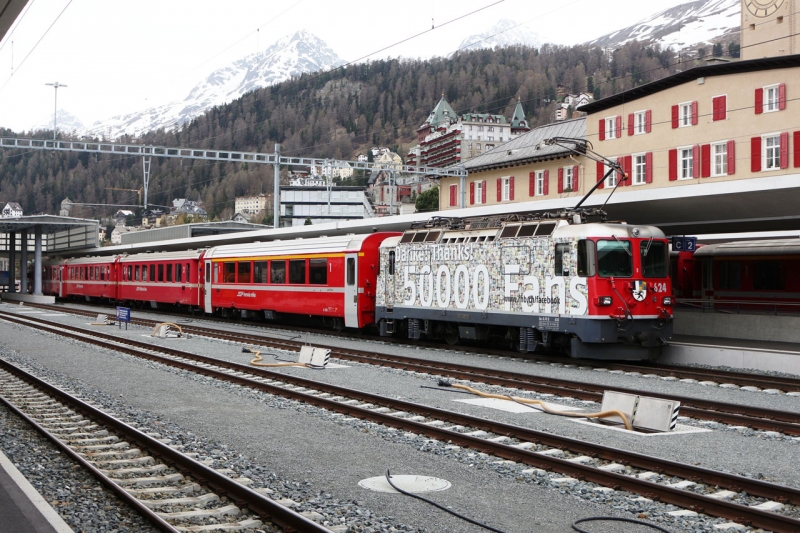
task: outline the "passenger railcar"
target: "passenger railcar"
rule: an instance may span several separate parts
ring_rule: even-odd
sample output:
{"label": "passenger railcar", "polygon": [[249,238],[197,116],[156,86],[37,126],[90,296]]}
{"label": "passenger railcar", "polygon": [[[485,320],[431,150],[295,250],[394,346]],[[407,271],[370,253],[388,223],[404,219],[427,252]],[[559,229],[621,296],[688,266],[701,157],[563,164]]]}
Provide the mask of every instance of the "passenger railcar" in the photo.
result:
{"label": "passenger railcar", "polygon": [[262,314],[267,319],[276,319],[283,315],[299,315],[319,317],[335,328],[361,328],[374,323],[376,278],[379,266],[378,250],[382,240],[398,234],[385,232],[366,235],[351,235],[220,246],[209,249],[203,258],[205,276],[203,309],[208,313],[231,314],[234,310]]}
{"label": "passenger railcar", "polygon": [[525,351],[535,351],[539,346],[560,348],[572,357],[619,359],[646,359],[656,357],[672,333],[672,291],[668,268],[668,244],[663,233],[655,227],[612,223],[575,223],[571,219],[532,219],[526,220],[437,222],[382,242],[376,316],[382,335],[402,334],[410,338],[442,338],[453,345],[463,339],[506,343]]}
{"label": "passenger railcar", "polygon": [[71,259],[66,261],[62,269],[61,297],[85,298],[88,302],[91,298],[117,300],[117,284],[118,280],[116,264],[120,256],[108,256],[106,257],[91,257]]}
{"label": "passenger railcar", "polygon": [[167,304],[199,308],[201,304],[201,283],[202,275],[199,270],[200,259],[205,251],[185,251],[135,254],[121,257],[118,262],[119,276],[117,299],[124,301],[134,301],[147,302],[154,308],[161,304]]}
{"label": "passenger railcar", "polygon": [[63,297],[62,282],[63,270],[67,260],[55,260],[44,262],[42,268],[42,294],[47,295],[52,295],[58,297]]}
{"label": "passenger railcar", "polygon": [[800,302],[800,278],[796,275],[800,270],[800,238],[751,241],[741,241],[708,245],[700,248],[694,253],[695,283],[695,297],[712,304],[716,307],[736,306],[754,309],[761,307],[772,310],[779,309],[798,311]]}

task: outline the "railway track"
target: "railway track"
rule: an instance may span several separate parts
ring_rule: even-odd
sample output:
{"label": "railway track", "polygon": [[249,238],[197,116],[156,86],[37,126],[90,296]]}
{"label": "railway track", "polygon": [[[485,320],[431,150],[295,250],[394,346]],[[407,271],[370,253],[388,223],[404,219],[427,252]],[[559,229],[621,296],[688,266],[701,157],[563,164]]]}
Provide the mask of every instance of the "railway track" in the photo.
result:
{"label": "railway track", "polygon": [[[458,350],[472,353],[524,359],[539,362],[608,370],[612,372],[623,372],[632,375],[647,375],[693,381],[709,384],[726,385],[732,384],[741,387],[749,387],[774,393],[800,393],[800,378],[768,375],[754,373],[715,369],[639,363],[571,359],[563,357],[527,354],[522,356],[518,353],[486,347],[477,347],[459,346]],[[55,311],[68,312],[85,316],[96,316],[96,312],[57,305],[47,305],[37,304],[32,306]],[[220,335],[224,333],[213,328],[180,324],[188,332],[200,335]],[[280,340],[263,335],[237,333],[228,335],[241,339],[251,339],[251,342],[265,342],[269,339],[276,343]],[[140,318],[135,318],[130,322],[149,327],[154,326],[158,321]],[[414,345],[440,349],[452,348],[441,344],[420,342]],[[377,337],[382,342],[403,342],[396,339]],[[316,331],[316,333],[331,335],[333,331]],[[332,353],[342,349],[331,346],[325,346],[332,349]],[[353,336],[359,339],[371,339],[371,337]],[[287,328],[298,331],[308,331],[298,328]],[[287,341],[287,346],[292,345],[291,341]]]}
{"label": "railway track", "polygon": [[328,530],[248,487],[246,479],[232,479],[159,440],[156,436],[146,434],[72,395],[5,361],[0,358],[0,401],[57,446],[63,452],[86,469],[123,501],[135,509],[159,529],[166,532],[217,531],[234,531],[251,532],[278,527],[283,531],[309,531],[328,532]]}
{"label": "railway track", "polygon": [[503,423],[319,382],[142,342],[107,336],[100,333],[2,313],[3,319],[73,338],[221,380],[317,406],[345,415],[401,429],[483,452],[508,460],[555,472],[615,489],[621,489],[647,497],[752,526],[779,532],[800,530],[800,490],[794,488],[603,446]]}
{"label": "railway track", "polygon": [[[592,383],[541,377],[529,374],[474,367],[467,365],[377,353],[372,351],[345,349],[333,346],[324,346],[331,349],[331,357],[343,360],[438,375],[445,377],[568,397],[597,402],[601,402],[603,393],[608,390],[646,396],[652,393],[635,389],[605,386]],[[724,403],[661,393],[659,397],[680,402],[682,415],[701,420],[707,420],[735,426],[744,426],[763,431],[774,431],[789,435],[800,435],[800,413],[774,410],[736,404]],[[211,328],[189,325],[181,325],[182,329],[189,334],[289,351],[299,351],[303,343],[295,340],[275,338],[238,332],[226,332]],[[135,323],[152,328],[157,322],[145,319],[135,319]]]}

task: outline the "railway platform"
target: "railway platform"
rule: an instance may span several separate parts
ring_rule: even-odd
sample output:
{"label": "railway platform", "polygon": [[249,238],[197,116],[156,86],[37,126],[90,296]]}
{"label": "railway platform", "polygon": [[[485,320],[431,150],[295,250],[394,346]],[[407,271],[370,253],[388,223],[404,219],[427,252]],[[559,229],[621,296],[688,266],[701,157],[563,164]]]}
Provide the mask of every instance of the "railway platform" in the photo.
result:
{"label": "railway platform", "polygon": [[0,518],[0,533],[73,533],[73,531],[56,512],[26,479],[4,454],[0,451]]}
{"label": "railway platform", "polygon": [[782,372],[800,375],[800,343],[759,340],[739,339],[724,337],[701,336],[676,334],[658,361],[664,363],[687,364],[699,364],[774,372]]}

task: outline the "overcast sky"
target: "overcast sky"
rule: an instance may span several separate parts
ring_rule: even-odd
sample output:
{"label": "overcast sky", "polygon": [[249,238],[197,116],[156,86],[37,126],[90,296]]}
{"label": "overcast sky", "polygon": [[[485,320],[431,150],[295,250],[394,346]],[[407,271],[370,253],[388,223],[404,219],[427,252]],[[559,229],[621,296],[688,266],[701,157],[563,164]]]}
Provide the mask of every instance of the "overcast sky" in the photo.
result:
{"label": "overcast sky", "polygon": [[118,1],[102,0],[30,0],[24,14],[0,44],[0,125],[19,131],[52,121],[55,91],[44,83],[58,82],[69,86],[58,90],[58,108],[76,116],[86,125],[118,115],[182,99],[214,69],[272,45],[280,37],[304,28],[322,39],[345,61],[355,60],[431,28],[440,25],[481,8],[486,8],[369,58],[444,56],[455,50],[465,37],[484,32],[504,17],[527,24],[545,42],[569,45],[584,42],[634,23],[658,11],[682,3],[678,0],[407,0],[403,2],[375,0],[155,0]]}

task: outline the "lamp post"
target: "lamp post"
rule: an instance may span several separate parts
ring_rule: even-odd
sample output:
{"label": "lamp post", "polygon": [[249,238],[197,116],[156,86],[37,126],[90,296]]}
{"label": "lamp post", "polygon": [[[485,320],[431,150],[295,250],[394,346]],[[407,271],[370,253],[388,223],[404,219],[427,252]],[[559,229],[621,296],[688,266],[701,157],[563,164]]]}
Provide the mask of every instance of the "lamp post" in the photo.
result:
{"label": "lamp post", "polygon": [[64,84],[59,84],[59,81],[54,83],[46,83],[45,85],[54,87],[55,91],[54,115],[54,140],[56,140],[57,130],[57,91],[59,87],[68,87]]}

